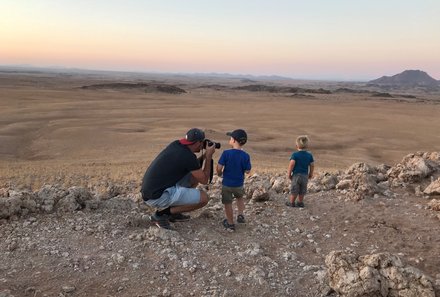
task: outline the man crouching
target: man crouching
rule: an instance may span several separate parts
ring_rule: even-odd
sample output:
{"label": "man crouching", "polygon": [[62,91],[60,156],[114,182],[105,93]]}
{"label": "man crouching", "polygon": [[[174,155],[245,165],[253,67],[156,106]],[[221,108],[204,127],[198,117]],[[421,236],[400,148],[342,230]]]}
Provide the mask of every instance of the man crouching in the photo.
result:
{"label": "man crouching", "polygon": [[171,142],[152,162],[146,171],[143,180],[141,191],[142,197],[146,204],[157,209],[155,213],[150,217],[152,223],[156,224],[159,228],[171,229],[170,222],[183,221],[187,220],[191,217],[182,213],[189,212],[201,208],[207,204],[209,200],[207,193],[199,190],[195,188],[199,183],[208,184],[212,165],[212,156],[215,151],[215,144],[206,146],[204,157],[203,167],[195,154],[201,151],[204,147],[205,133],[201,130],[197,128],[192,128],[187,133],[185,138]]}

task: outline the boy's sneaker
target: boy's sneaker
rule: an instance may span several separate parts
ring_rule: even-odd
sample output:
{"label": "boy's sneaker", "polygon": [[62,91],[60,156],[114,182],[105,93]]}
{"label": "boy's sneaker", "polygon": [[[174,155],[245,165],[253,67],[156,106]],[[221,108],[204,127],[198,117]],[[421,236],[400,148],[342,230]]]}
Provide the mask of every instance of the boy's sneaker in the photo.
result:
{"label": "boy's sneaker", "polygon": [[240,214],[237,216],[237,223],[246,223],[246,221],[244,215]]}
{"label": "boy's sneaker", "polygon": [[181,214],[183,213],[178,213],[176,214],[171,214],[169,217],[169,221],[172,222],[181,222],[190,220],[191,217],[189,215]]}
{"label": "boy's sneaker", "polygon": [[156,213],[150,217],[150,221],[160,228],[171,230],[172,228],[169,221],[169,216],[165,214],[161,215],[159,215]]}
{"label": "boy's sneaker", "polygon": [[294,205],[296,204],[289,201],[288,201],[284,204],[287,206],[291,207],[295,207],[298,205]]}
{"label": "boy's sneaker", "polygon": [[296,205],[296,207],[303,208],[304,208],[304,203],[302,202],[297,202]]}
{"label": "boy's sneaker", "polygon": [[235,230],[235,225],[233,224],[229,224],[227,220],[228,219],[224,219],[222,223],[223,223],[223,225],[227,231],[232,232],[236,231]]}

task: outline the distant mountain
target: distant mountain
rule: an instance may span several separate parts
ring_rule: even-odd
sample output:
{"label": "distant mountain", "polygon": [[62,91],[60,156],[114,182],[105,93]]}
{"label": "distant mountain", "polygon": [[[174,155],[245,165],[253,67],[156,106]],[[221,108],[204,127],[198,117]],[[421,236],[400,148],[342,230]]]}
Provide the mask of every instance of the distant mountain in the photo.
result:
{"label": "distant mountain", "polygon": [[417,70],[406,70],[401,73],[397,74],[393,76],[384,76],[380,78],[373,80],[369,81],[369,84],[384,86],[402,86],[406,87],[423,86],[439,86],[440,82],[436,80],[423,71]]}

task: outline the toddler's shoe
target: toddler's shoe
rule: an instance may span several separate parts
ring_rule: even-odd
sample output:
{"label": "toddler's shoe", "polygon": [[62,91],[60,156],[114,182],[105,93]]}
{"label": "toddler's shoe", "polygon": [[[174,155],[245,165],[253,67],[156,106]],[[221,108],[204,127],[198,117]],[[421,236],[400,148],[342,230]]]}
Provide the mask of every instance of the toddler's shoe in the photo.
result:
{"label": "toddler's shoe", "polygon": [[298,206],[294,204],[296,203],[290,203],[292,202],[288,201],[284,204],[287,206],[291,207],[295,207]]}
{"label": "toddler's shoe", "polygon": [[237,223],[246,223],[246,221],[244,215],[240,214],[237,216]]}
{"label": "toddler's shoe", "polygon": [[229,224],[227,220],[228,219],[224,219],[222,223],[225,229],[230,232],[234,232],[235,230],[235,225],[233,224]]}

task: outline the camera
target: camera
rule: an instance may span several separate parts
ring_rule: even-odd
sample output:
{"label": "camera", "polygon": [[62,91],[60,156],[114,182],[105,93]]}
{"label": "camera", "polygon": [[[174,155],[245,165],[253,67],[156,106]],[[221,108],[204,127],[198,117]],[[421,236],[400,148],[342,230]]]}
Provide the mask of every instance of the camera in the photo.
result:
{"label": "camera", "polygon": [[217,142],[212,141],[208,139],[205,139],[203,142],[203,147],[205,150],[207,146],[210,146],[215,145],[216,150],[221,148],[221,144]]}

